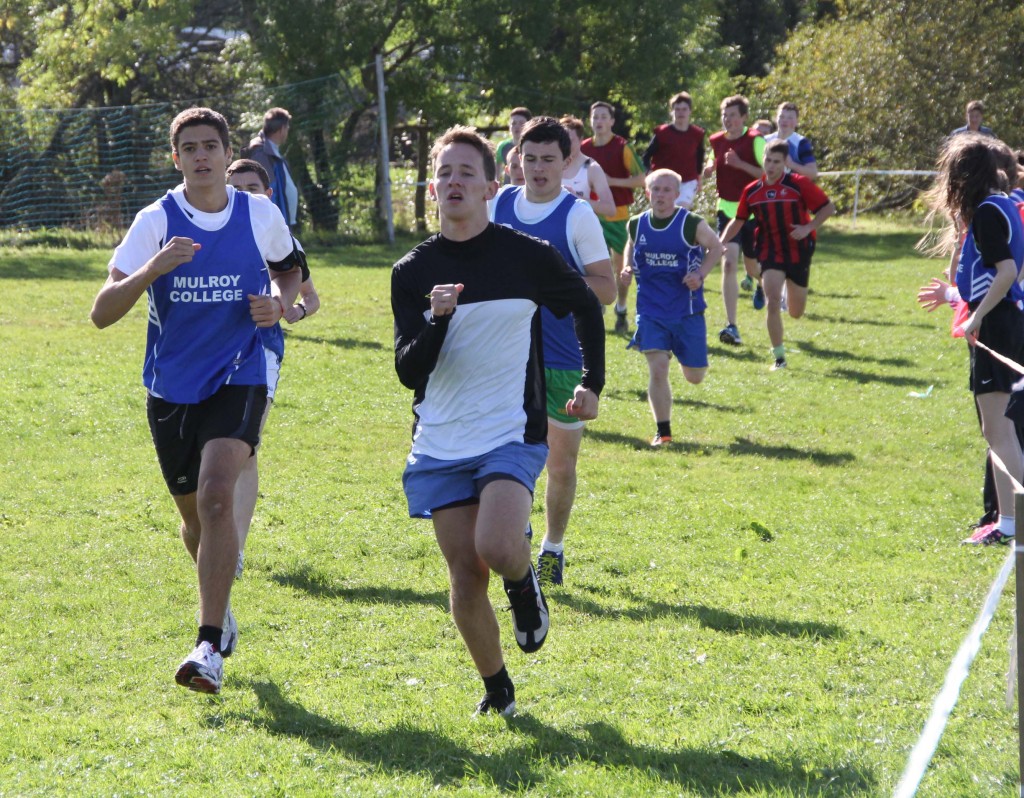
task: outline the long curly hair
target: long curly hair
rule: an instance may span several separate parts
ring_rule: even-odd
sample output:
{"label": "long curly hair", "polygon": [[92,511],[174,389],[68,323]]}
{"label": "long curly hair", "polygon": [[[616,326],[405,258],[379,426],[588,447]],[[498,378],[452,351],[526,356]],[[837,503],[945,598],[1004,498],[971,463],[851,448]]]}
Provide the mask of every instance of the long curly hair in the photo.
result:
{"label": "long curly hair", "polygon": [[925,195],[933,214],[940,214],[953,221],[944,231],[931,254],[951,251],[957,242],[959,232],[971,223],[975,210],[982,201],[994,191],[1007,192],[1017,184],[1017,158],[1006,144],[994,137],[975,133],[964,133],[950,137],[940,154],[937,163],[938,176],[934,185]]}

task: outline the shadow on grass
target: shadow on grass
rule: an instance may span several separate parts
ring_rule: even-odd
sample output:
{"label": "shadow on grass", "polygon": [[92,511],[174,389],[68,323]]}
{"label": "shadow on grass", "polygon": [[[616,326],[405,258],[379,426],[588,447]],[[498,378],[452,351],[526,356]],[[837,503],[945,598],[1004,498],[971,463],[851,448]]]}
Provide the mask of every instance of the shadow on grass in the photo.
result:
{"label": "shadow on grass", "polygon": [[809,312],[804,314],[803,318],[812,321],[843,325],[865,325],[879,327],[889,327],[902,329],[913,328],[933,330],[935,326],[923,322],[889,321],[870,319],[851,318],[840,316],[831,316]]}
{"label": "shadow on grass", "polygon": [[[723,405],[673,395],[673,406],[685,407],[697,410],[707,410],[724,413],[748,415],[754,410],[745,404]],[[613,399],[623,401],[636,401],[646,404],[648,400],[647,388],[636,388],[632,389],[616,389],[602,391],[602,399]],[[684,385],[681,390],[686,391],[689,386]]]}
{"label": "shadow on grass", "polygon": [[375,604],[411,605],[415,604],[431,606],[446,610],[450,607],[448,593],[439,591],[424,593],[405,588],[378,586],[344,587],[333,583],[324,575],[303,569],[289,573],[277,573],[269,575],[271,580],[282,586],[300,590],[317,599],[339,600]]}
{"label": "shadow on grass", "polygon": [[880,365],[898,367],[909,367],[917,365],[914,361],[906,358],[880,358],[869,355],[858,355],[848,351],[830,348],[822,348],[810,342],[797,342],[796,347],[803,353],[825,360],[839,360],[845,362],[871,363]]}
{"label": "shadow on grass", "polygon": [[928,377],[905,377],[882,375],[850,369],[840,368],[831,370],[830,375],[855,382],[859,384],[880,383],[898,387],[921,387],[930,383]]}
{"label": "shadow on grass", "polygon": [[[552,603],[565,606],[587,615],[619,617],[634,621],[648,621],[654,618],[667,617],[692,620],[704,628],[728,634],[741,634],[756,637],[788,637],[800,639],[837,640],[845,637],[845,631],[837,625],[810,621],[796,621],[756,615],[746,615],[719,608],[684,603],[676,604],[652,600],[628,590],[616,591],[624,598],[641,606],[628,608],[611,608],[592,598],[569,592],[551,594]],[[598,595],[608,595],[610,591],[605,591],[586,583],[578,583],[576,588]]]}
{"label": "shadow on grass", "polygon": [[[852,452],[831,452],[815,449],[802,449],[791,446],[769,445],[761,444],[746,438],[737,438],[729,445],[710,444],[683,440],[677,437],[670,446],[658,448],[656,454],[664,453],[669,456],[708,455],[719,453],[734,455],[763,457],[780,461],[793,460],[806,460],[822,466],[839,466],[849,464],[856,459]],[[586,437],[607,443],[625,445],[636,451],[647,451],[655,453],[648,439],[605,430],[589,430]]]}
{"label": "shadow on grass", "polygon": [[738,361],[756,362],[760,362],[764,360],[763,356],[755,352],[750,348],[724,344],[717,345],[709,344],[709,355],[712,355]]}
{"label": "shadow on grass", "polygon": [[[245,722],[272,734],[297,738],[320,750],[332,752],[378,767],[386,773],[401,773],[428,778],[436,785],[467,785],[467,781],[490,784],[506,792],[519,792],[544,785],[545,777],[540,768],[564,769],[582,763],[615,770],[633,770],[646,779],[658,779],[706,794],[741,794],[750,790],[787,791],[802,795],[833,795],[841,790],[850,794],[874,787],[874,776],[850,768],[810,769],[798,761],[774,761],[761,757],[747,757],[731,751],[688,748],[668,750],[630,743],[610,722],[584,724],[577,732],[562,731],[526,714],[507,720],[507,728],[518,736],[517,743],[493,755],[480,753],[449,739],[434,729],[420,729],[406,723],[378,731],[362,731],[309,711],[284,696],[276,684],[269,682],[252,683],[259,705],[258,713],[240,713]],[[483,728],[497,721],[481,719]]]}
{"label": "shadow on grass", "polygon": [[789,460],[807,460],[821,466],[834,466],[845,465],[856,460],[855,455],[851,452],[829,452],[813,449],[802,449],[790,446],[766,445],[755,442],[745,438],[736,438],[734,442],[723,448],[730,454],[759,456],[782,461]]}
{"label": "shadow on grass", "polygon": [[297,334],[290,332],[288,336],[288,340],[301,340],[307,342],[319,344],[326,344],[343,349],[366,349],[378,351],[383,351],[390,348],[378,342],[347,338],[326,338],[315,336],[308,336]]}

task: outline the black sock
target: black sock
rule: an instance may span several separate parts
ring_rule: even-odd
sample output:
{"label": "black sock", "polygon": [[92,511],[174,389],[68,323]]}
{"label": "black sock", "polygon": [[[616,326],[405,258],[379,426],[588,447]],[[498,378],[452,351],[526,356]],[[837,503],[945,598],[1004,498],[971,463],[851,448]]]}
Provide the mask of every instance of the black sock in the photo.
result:
{"label": "black sock", "polygon": [[658,421],[657,424],[657,434],[663,438],[672,436],[671,429],[671,421]]}
{"label": "black sock", "polygon": [[503,578],[504,586],[506,590],[521,590],[527,587],[531,582],[532,575],[531,570],[527,571],[526,575],[520,580],[515,581],[506,579]]}
{"label": "black sock", "polygon": [[483,677],[486,692],[494,692],[503,688],[507,690],[510,696],[514,696],[514,686],[504,665],[500,671],[489,677]]}
{"label": "black sock", "polygon": [[211,644],[216,651],[220,651],[222,635],[222,628],[210,626],[201,626],[199,628],[196,646],[205,641]]}

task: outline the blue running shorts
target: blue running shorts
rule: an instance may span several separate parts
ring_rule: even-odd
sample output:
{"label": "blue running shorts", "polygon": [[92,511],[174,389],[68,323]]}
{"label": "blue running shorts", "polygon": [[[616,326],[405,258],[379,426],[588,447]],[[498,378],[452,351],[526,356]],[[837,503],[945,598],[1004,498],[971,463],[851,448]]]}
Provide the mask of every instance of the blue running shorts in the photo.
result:
{"label": "blue running shorts", "polygon": [[478,502],[481,491],[488,483],[500,479],[511,479],[524,485],[533,494],[536,481],[544,467],[548,452],[548,445],[540,443],[525,443],[513,441],[477,456],[455,460],[442,460],[419,454],[410,453],[402,479],[411,518],[430,518],[432,511],[451,506],[474,504]]}
{"label": "blue running shorts", "polygon": [[627,348],[637,348],[641,352],[656,350],[671,352],[683,366],[690,368],[708,368],[708,353],[706,323],[703,313],[684,317],[678,322],[668,322],[637,315],[637,329]]}

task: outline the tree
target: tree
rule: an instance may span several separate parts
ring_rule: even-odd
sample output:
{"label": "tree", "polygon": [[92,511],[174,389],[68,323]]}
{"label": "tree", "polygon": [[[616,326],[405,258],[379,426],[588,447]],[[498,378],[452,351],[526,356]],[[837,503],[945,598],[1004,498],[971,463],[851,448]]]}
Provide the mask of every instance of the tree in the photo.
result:
{"label": "tree", "polygon": [[199,32],[231,24],[237,12],[231,0],[214,0],[197,5],[196,0],[163,0],[154,3],[143,0],[24,0],[9,3],[30,20],[25,35],[26,47],[17,73],[24,85],[17,96],[20,106],[48,108],[127,105],[155,98],[173,100],[216,94],[228,84],[229,75],[222,67],[219,47],[203,46]]}
{"label": "tree", "polygon": [[[350,152],[362,124],[375,114],[376,80],[372,62],[379,53],[384,62],[389,123],[426,119],[435,129],[526,103],[537,113],[585,113],[591,101],[599,98],[614,101],[645,130],[665,118],[667,97],[682,88],[720,84],[732,61],[719,45],[714,0],[592,0],[588,3],[481,0],[403,0],[389,5],[365,0],[255,0],[247,5],[246,24],[266,83],[276,86],[330,74],[342,75],[350,90],[343,120],[297,121],[309,148],[315,138],[320,149],[330,154],[325,163]],[[332,173],[314,161],[315,175],[310,186],[317,194],[330,196]]]}
{"label": "tree", "polygon": [[981,0],[975,3],[936,4],[925,0],[890,0],[881,4],[849,3],[838,18],[800,27],[780,51],[779,63],[759,88],[768,103],[791,100],[801,108],[801,130],[813,138],[830,168],[933,168],[937,149],[950,130],[962,124],[965,104],[972,99],[985,99],[988,119],[1011,146],[1020,146],[1024,140],[1016,125],[1024,115],[1024,82],[1018,66],[1024,61],[1024,8],[1011,0]]}

